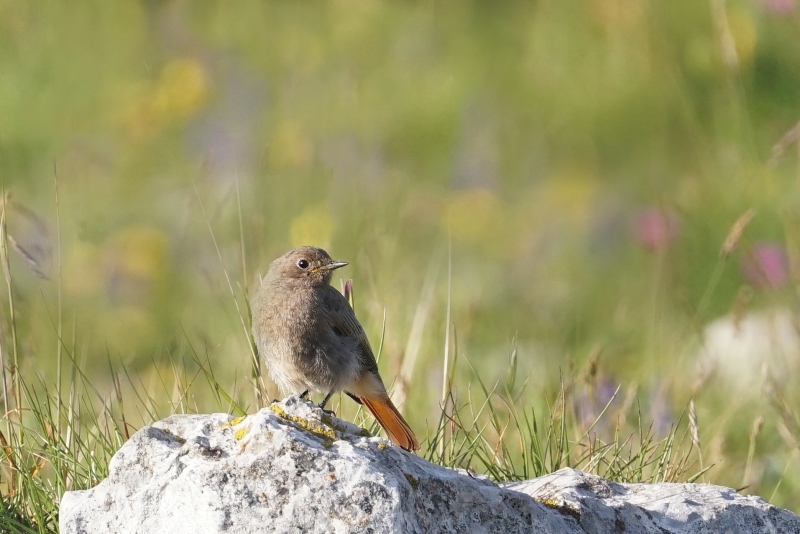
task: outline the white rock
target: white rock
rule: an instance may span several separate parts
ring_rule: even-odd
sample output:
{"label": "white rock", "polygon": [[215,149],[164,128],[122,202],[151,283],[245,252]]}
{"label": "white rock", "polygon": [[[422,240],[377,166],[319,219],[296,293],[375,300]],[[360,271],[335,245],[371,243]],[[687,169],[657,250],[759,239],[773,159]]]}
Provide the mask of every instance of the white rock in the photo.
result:
{"label": "white rock", "polygon": [[503,485],[507,489],[524,492],[540,502],[556,505],[562,510],[573,510],[581,528],[567,532],[685,533],[800,533],[800,517],[788,511],[773,506],[759,497],[739,495],[734,489],[708,484],[626,484],[614,483],[597,476],[570,469],[563,469],[549,475],[524,482]]}
{"label": "white rock", "polygon": [[800,517],[771,505],[756,497],[745,497],[728,488],[708,485],[674,484],[618,484],[567,468],[535,480],[497,486],[484,477],[435,465],[393,446],[383,438],[369,437],[354,425],[326,416],[314,406],[292,397],[252,415],[236,420],[225,414],[174,416],[138,431],[117,453],[109,466],[109,477],[93,489],[65,493],[60,507],[60,529],[63,534],[120,533],[236,533],[455,532],[642,533],[759,532],[800,533]]}

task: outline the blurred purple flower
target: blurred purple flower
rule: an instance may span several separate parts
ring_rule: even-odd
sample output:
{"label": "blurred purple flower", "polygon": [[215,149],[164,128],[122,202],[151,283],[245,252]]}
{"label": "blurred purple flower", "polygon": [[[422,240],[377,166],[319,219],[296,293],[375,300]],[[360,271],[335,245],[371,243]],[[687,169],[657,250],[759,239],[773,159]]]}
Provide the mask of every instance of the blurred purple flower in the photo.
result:
{"label": "blurred purple flower", "polygon": [[658,438],[667,435],[670,431],[674,422],[674,415],[668,404],[668,400],[666,395],[665,386],[661,385],[650,397],[650,415],[652,422],[654,435]]}
{"label": "blurred purple flower", "polygon": [[781,16],[793,13],[795,9],[795,0],[761,0],[760,4],[762,9],[767,15],[776,16]]}
{"label": "blurred purple flower", "polygon": [[619,384],[614,382],[607,378],[599,379],[595,393],[595,397],[597,401],[597,405],[603,409],[605,408],[607,404],[611,402],[617,390]]}
{"label": "blurred purple flower", "polygon": [[639,213],[636,219],[635,228],[635,235],[637,242],[645,248],[652,250],[660,250],[665,248],[677,238],[678,232],[678,220],[676,214],[670,210],[654,207],[649,207]]}
{"label": "blurred purple flower", "polygon": [[[614,399],[614,395],[617,389],[617,384],[613,382],[608,378],[604,377],[597,380],[593,388],[585,384],[576,395],[574,401],[574,405],[579,419],[585,428],[588,428],[597,418],[609,404],[618,404],[618,399]],[[608,423],[612,428],[614,423],[613,418],[605,417],[600,421],[595,429],[596,430]]]}
{"label": "blurred purple flower", "polygon": [[763,242],[755,244],[749,252],[742,259],[742,268],[743,274],[747,281],[755,287],[763,289],[768,288],[777,288],[786,284],[789,280],[789,258],[784,248],[778,244]]}

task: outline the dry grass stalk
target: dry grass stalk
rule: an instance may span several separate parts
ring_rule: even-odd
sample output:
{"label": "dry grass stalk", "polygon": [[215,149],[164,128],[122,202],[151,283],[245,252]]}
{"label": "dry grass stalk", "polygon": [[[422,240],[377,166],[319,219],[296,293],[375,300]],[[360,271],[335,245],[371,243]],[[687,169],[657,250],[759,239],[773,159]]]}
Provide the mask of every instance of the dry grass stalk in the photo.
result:
{"label": "dry grass stalk", "polygon": [[591,351],[584,375],[584,379],[585,383],[591,386],[595,385],[596,380],[599,369],[599,363],[603,350],[601,347],[595,347]]}
{"label": "dry grass stalk", "polygon": [[45,280],[49,280],[49,277],[45,274],[41,265],[31,253],[27,251],[24,247],[17,242],[11,234],[7,234],[8,241],[17,252],[27,262],[29,267],[36,275],[38,277]]}
{"label": "dry grass stalk", "polygon": [[696,448],[700,449],[700,441],[698,419],[695,403],[693,397],[689,403],[689,423],[692,441],[692,442]]}
{"label": "dry grass stalk", "polygon": [[777,166],[778,162],[783,156],[789,147],[796,143],[800,140],[800,122],[799,122],[785,133],[778,142],[773,146],[771,158],[768,163],[769,167],[773,168]]}
{"label": "dry grass stalk", "polygon": [[755,420],[750,433],[750,441],[746,465],[741,484],[741,486],[746,487],[750,484],[752,465],[755,453],[756,439],[760,433],[764,423],[764,419],[763,415],[759,415]]}
{"label": "dry grass stalk", "polygon": [[[49,240],[49,230],[47,225],[40,216],[31,209],[18,202],[12,200],[11,191],[5,191],[0,200],[0,216],[3,220],[4,229],[6,234],[5,238],[14,250],[25,260],[32,272],[38,277],[45,280],[50,280],[46,272],[47,268],[44,264],[49,262],[51,254]],[[39,238],[33,245],[33,250],[37,251],[41,258],[37,259],[36,254],[32,253],[15,239],[7,227],[6,220],[7,213],[11,208],[23,220],[25,224],[34,229]]]}
{"label": "dry grass stalk", "polygon": [[731,228],[725,240],[720,252],[720,256],[725,259],[734,251],[738,244],[745,229],[749,224],[755,215],[755,212],[751,207],[741,215],[735,222]]}
{"label": "dry grass stalk", "polygon": [[392,396],[393,402],[400,407],[404,403],[418,358],[422,343],[424,330],[434,303],[437,276],[440,264],[438,258],[434,258],[429,266],[413,318],[411,328],[401,362],[400,371]]}
{"label": "dry grass stalk", "polygon": [[712,18],[718,34],[720,47],[723,59],[727,67],[732,70],[738,70],[739,66],[739,59],[734,38],[729,24],[725,4],[725,0],[711,0],[711,10]]}
{"label": "dry grass stalk", "polygon": [[14,453],[7,440],[4,434],[0,430],[0,444],[7,458],[12,469],[17,470],[17,465],[14,459]]}
{"label": "dry grass stalk", "polygon": [[354,301],[353,284],[353,279],[348,279],[344,284],[342,293],[345,298],[353,309],[355,309]]}

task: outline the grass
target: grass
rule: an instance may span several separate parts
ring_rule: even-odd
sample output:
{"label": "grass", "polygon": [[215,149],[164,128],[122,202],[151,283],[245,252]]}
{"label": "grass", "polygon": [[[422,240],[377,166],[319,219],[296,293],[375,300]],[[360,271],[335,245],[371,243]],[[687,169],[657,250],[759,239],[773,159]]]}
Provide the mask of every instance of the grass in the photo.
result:
{"label": "grass", "polygon": [[[12,372],[7,377],[19,390],[20,404],[11,407],[0,436],[3,449],[0,526],[3,532],[24,533],[58,533],[58,505],[63,492],[91,488],[106,477],[109,459],[140,425],[176,413],[219,411],[240,414],[257,409],[257,395],[249,393],[238,399],[215,379],[212,363],[187,349],[184,353],[199,370],[191,377],[176,371],[156,377],[160,388],[149,388],[125,369],[109,369],[114,382],[111,391],[100,392],[77,366],[70,350],[64,349],[71,375],[66,400],[43,381],[30,385]],[[610,443],[603,443],[593,432],[598,421],[608,416],[614,396],[590,426],[581,426],[570,407],[575,399],[568,386],[563,385],[550,411],[538,416],[533,408],[515,409],[519,397],[510,395],[516,375],[512,372],[505,384],[489,388],[479,380],[474,390],[468,385],[466,399],[460,399],[452,382],[445,388],[445,406],[434,429],[417,429],[426,436],[420,455],[443,466],[460,467],[487,474],[497,482],[515,481],[540,476],[566,466],[593,472],[617,481],[693,481],[702,475],[684,426],[682,438],[677,424],[663,439],[656,439],[644,421],[637,421],[639,432],[625,437],[619,424]],[[378,426],[361,414],[355,419],[377,433]],[[199,398],[207,399],[201,406],[193,402]]]}
{"label": "grass", "polygon": [[[92,488],[106,477],[109,459],[137,428],[172,414],[219,411],[242,415],[262,406],[266,397],[259,359],[251,359],[253,383],[230,391],[216,377],[213,354],[196,352],[188,336],[180,348],[169,355],[170,367],[162,368],[153,360],[154,373],[147,384],[140,375],[107,359],[110,386],[103,389],[93,385],[78,362],[75,345],[67,346],[59,333],[59,368],[68,373],[67,388],[54,387],[42,377],[29,384],[13,363],[2,366],[6,415],[0,440],[3,450],[0,523],[3,532],[58,532],[58,504],[64,492]],[[523,404],[529,381],[518,373],[519,351],[514,340],[510,348],[505,379],[486,384],[468,359],[473,381],[459,384],[455,374],[461,359],[455,325],[445,338],[439,415],[431,428],[417,428],[424,437],[420,456],[438,464],[484,473],[497,482],[511,482],[540,476],[568,466],[622,482],[657,482],[696,481],[714,466],[703,467],[693,400],[687,425],[682,415],[662,438],[656,438],[651,423],[643,419],[635,390],[628,392],[623,403],[620,385],[604,403],[591,407],[597,411],[591,420],[581,420],[579,412],[581,384],[592,390],[599,387],[599,354],[592,359],[583,378],[571,374],[562,378],[559,389],[542,412]],[[13,279],[9,264],[9,249],[6,245],[0,252],[9,291],[10,320],[4,329],[15,332]],[[374,433],[380,431],[376,423],[360,409],[351,417]],[[236,303],[249,346],[254,346],[249,333],[249,315]],[[234,302],[238,297],[217,246],[218,258]],[[344,284],[344,295],[355,306],[352,280]],[[788,405],[783,402],[784,417],[795,422]],[[637,417],[632,426],[624,421],[630,416]],[[380,360],[383,348],[382,337],[377,354]],[[217,244],[209,222],[210,239]],[[753,431],[749,461],[753,458]],[[52,325],[61,334],[61,323]],[[597,435],[609,432],[606,441]],[[448,275],[448,301],[451,281]]]}
{"label": "grass", "polygon": [[[603,387],[601,353],[595,352],[584,369],[565,368],[557,390],[549,395],[535,392],[547,402],[543,410],[524,403],[530,397],[530,376],[521,375],[516,339],[510,343],[503,378],[488,384],[459,347],[456,325],[452,323],[445,338],[442,365],[441,402],[431,426],[417,428],[424,438],[421,456],[437,464],[484,473],[497,482],[517,481],[544,475],[566,466],[581,469],[620,482],[668,482],[705,480],[717,461],[703,465],[699,428],[694,399],[661,437],[642,413],[638,389],[617,387],[605,398],[593,394]],[[0,437],[3,450],[0,527],[7,532],[57,532],[58,504],[64,491],[92,488],[106,476],[108,463],[116,450],[140,427],[171,414],[219,411],[241,415],[258,409],[267,397],[258,360],[250,358],[252,380],[246,385],[222,384],[217,375],[213,347],[198,352],[187,333],[180,346],[170,349],[168,367],[153,361],[147,378],[108,357],[105,387],[94,385],[82,367],[75,341],[69,346],[61,336],[63,325],[51,316],[60,340],[56,354],[67,387],[54,386],[41,375],[31,382],[18,371],[19,352],[11,361],[2,365],[6,415]],[[790,434],[798,431],[798,422],[786,390],[773,383],[770,398]],[[14,303],[17,297],[9,261],[10,247],[0,249],[9,295],[9,314],[2,330],[13,333],[18,323]],[[218,247],[217,252],[232,302],[243,298],[243,304],[235,306],[248,343],[252,347],[246,297],[236,292]],[[377,424],[359,409],[339,405],[344,414],[377,433]],[[735,250],[743,225],[737,221],[723,247],[723,258]],[[763,416],[750,434],[747,470],[752,465],[758,435],[763,426]],[[352,281],[344,284],[344,294],[355,307]],[[460,380],[459,368],[467,365],[471,380]],[[701,393],[704,381],[700,376],[694,387],[694,396]],[[377,354],[380,360],[385,342],[382,336]],[[217,242],[209,222],[210,240]],[[452,280],[448,275],[448,302]],[[2,344],[4,358],[9,349]]]}

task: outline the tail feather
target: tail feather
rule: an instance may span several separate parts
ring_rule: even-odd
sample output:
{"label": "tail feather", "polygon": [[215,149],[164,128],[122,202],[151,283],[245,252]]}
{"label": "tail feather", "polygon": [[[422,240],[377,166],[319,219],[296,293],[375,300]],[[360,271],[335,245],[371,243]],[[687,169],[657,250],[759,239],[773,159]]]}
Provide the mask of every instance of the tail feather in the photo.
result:
{"label": "tail feather", "polygon": [[359,399],[370,411],[392,441],[402,448],[408,451],[414,451],[420,448],[419,442],[411,429],[407,423],[389,398],[383,399],[369,399],[365,397],[359,397]]}

